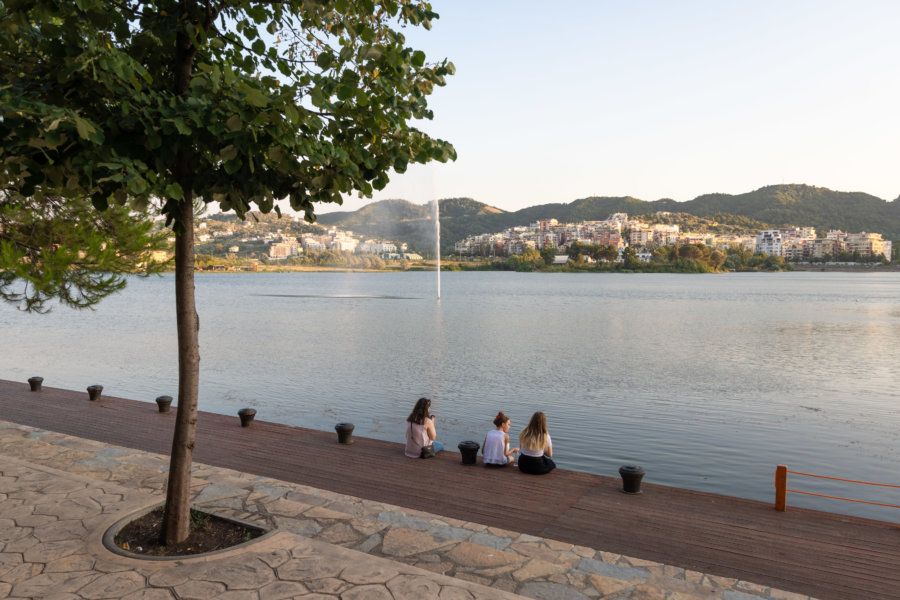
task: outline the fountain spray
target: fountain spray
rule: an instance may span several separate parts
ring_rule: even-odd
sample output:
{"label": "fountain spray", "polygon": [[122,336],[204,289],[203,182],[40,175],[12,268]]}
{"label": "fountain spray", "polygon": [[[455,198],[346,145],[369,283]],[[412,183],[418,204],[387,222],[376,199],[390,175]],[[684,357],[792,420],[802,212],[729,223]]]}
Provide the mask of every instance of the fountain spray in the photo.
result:
{"label": "fountain spray", "polygon": [[437,299],[440,300],[441,296],[441,285],[440,280],[441,268],[440,245],[440,232],[439,209],[439,204],[436,198],[433,201],[433,215],[435,231],[435,250],[436,262],[437,284]]}

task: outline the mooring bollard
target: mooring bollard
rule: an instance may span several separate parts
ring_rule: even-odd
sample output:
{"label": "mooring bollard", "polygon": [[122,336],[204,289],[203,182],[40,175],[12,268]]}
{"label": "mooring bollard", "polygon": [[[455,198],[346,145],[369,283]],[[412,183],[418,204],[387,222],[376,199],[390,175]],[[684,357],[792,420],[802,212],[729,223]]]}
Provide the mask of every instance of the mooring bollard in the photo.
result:
{"label": "mooring bollard", "polygon": [[249,427],[254,419],[257,411],[252,408],[243,408],[238,411],[238,415],[240,419],[241,425],[243,427]]}
{"label": "mooring bollard", "polygon": [[89,394],[89,401],[100,401],[101,393],[103,389],[103,385],[92,385],[87,387],[87,390]]}
{"label": "mooring bollard", "polygon": [[353,444],[352,433],[354,429],[354,425],[351,423],[339,423],[335,425],[335,429],[338,435],[338,443],[348,445]]}
{"label": "mooring bollard", "polygon": [[38,376],[27,379],[29,384],[32,392],[41,392],[42,386],[43,378]]}
{"label": "mooring bollard", "polygon": [[619,473],[623,482],[623,486],[621,491],[627,494],[641,494],[641,481],[646,472],[639,466],[627,465],[619,468]]}
{"label": "mooring bollard", "polygon": [[474,441],[462,441],[457,445],[461,455],[461,464],[466,465],[473,465],[477,464],[477,453],[481,445]]}
{"label": "mooring bollard", "polygon": [[158,405],[160,413],[165,413],[170,412],[170,408],[173,401],[172,397],[167,395],[163,395],[156,398],[156,402]]}

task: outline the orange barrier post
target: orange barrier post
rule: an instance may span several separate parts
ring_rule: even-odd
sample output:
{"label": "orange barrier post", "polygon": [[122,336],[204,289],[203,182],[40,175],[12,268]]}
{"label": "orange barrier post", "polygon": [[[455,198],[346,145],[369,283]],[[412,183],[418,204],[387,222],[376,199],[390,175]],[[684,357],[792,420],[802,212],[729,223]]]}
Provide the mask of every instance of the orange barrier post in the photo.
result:
{"label": "orange barrier post", "polygon": [[778,465],[776,469],[775,480],[775,486],[776,490],[775,495],[775,509],[779,511],[785,511],[786,505],[786,495],[787,469],[787,465]]}

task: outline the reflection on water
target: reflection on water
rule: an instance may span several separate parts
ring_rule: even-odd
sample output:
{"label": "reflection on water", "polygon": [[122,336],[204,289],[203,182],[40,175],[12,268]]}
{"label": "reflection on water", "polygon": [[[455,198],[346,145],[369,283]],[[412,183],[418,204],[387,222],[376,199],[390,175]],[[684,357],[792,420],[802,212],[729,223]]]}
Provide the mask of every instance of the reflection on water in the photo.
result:
{"label": "reflection on water", "polygon": [[[514,436],[536,409],[546,411],[560,466],[615,476],[620,464],[640,463],[648,473],[644,480],[770,501],[776,464],[785,463],[793,470],[900,484],[900,430],[896,341],[900,332],[900,274],[802,273],[707,275],[607,275],[484,273],[444,273],[440,303],[431,298],[434,273],[306,273],[302,274],[197,274],[197,290],[201,329],[201,409],[229,413],[248,405],[260,410],[260,418],[327,430],[339,421],[355,422],[357,434],[400,441],[405,417],[418,396],[432,396],[440,437],[452,446],[462,439],[482,440],[499,409],[512,416]],[[0,306],[0,322],[10,349],[0,364],[0,377],[21,380],[39,373],[47,385],[77,389],[99,381],[109,393],[148,401],[178,388],[172,277],[131,281],[126,292],[103,302],[95,313],[58,310],[47,316],[28,315]],[[826,480],[790,481],[808,491],[900,504],[899,491],[882,488],[854,490]],[[790,495],[789,504],[891,519],[891,510]]]}

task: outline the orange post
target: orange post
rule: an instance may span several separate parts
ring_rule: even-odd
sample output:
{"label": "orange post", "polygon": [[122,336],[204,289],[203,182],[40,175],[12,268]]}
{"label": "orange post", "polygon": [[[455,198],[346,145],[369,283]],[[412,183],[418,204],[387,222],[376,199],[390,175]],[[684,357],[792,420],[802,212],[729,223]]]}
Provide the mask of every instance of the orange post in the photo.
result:
{"label": "orange post", "polygon": [[776,469],[775,480],[775,509],[779,511],[785,511],[786,505],[787,465],[778,465]]}

